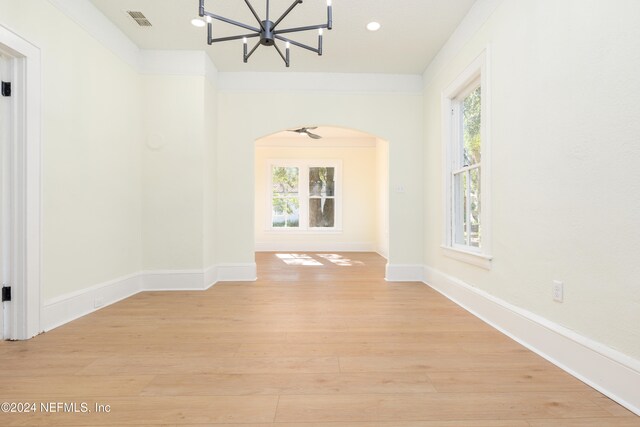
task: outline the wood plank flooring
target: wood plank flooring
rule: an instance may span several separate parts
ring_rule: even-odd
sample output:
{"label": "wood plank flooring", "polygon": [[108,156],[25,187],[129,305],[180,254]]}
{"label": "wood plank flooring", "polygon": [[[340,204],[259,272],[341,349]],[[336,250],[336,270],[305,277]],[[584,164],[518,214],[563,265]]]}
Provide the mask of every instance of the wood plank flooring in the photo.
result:
{"label": "wood plank flooring", "polygon": [[[385,259],[369,253],[317,254],[257,253],[259,281],[248,283],[218,283],[206,292],[152,292],[137,295],[26,342],[0,342],[0,359],[4,363],[0,384],[0,402],[37,402],[37,413],[0,413],[0,426],[28,425],[83,426],[118,425],[173,426],[406,427],[517,427],[640,426],[640,418],[483,323],[422,283],[388,283],[383,280]],[[40,402],[86,403],[92,413],[41,412]],[[95,413],[95,404],[110,405],[110,413]]]}

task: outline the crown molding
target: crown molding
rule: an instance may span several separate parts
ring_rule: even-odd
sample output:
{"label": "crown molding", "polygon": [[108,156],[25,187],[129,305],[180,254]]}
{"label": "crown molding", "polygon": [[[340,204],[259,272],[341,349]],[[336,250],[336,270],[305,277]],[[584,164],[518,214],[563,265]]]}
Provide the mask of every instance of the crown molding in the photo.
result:
{"label": "crown molding", "polygon": [[93,37],[109,49],[138,72],[140,68],[140,49],[116,26],[98,9],[89,1],[84,0],[49,0],[49,2]]}
{"label": "crown molding", "polygon": [[423,74],[424,87],[428,86],[431,82],[442,70],[459,52],[463,47],[479,30],[486,22],[504,0],[477,0],[459,25],[450,37],[427,67]]}
{"label": "crown molding", "polygon": [[86,0],[48,0],[60,11],[108,49],[139,73],[147,75],[180,75],[203,76],[216,86],[217,70],[211,59],[204,51],[152,50],[141,49],[130,39],[98,9],[90,2]]}
{"label": "crown molding", "polygon": [[422,75],[402,74],[327,73],[265,72],[218,72],[218,86],[221,91],[236,92],[329,92],[394,93],[422,95],[423,89]]}
{"label": "crown molding", "polygon": [[203,50],[182,51],[178,50],[142,50],[88,0],[47,0],[88,33],[138,72],[145,75],[190,75],[203,76],[216,87],[225,91],[260,92],[283,91],[294,92],[307,91],[366,93],[396,93],[421,95],[423,90],[423,80],[422,75],[345,73],[300,73],[278,72],[266,73],[244,72],[219,72],[208,54]]}
{"label": "crown molding", "polygon": [[192,50],[140,50],[140,62],[139,73],[146,75],[195,76],[203,76],[216,87],[218,71],[210,58],[204,51]]}

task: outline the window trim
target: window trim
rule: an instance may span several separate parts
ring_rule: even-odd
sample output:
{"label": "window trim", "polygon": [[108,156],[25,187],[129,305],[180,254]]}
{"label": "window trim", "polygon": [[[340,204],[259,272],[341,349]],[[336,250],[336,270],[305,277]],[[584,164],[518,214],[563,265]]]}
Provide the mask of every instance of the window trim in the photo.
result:
{"label": "window trim", "polygon": [[[271,233],[304,234],[337,234],[342,233],[342,161],[330,159],[284,159],[280,160],[276,159],[268,159],[266,162],[266,170],[267,178],[265,231]],[[299,191],[298,195],[300,202],[299,219],[300,227],[274,227],[272,221],[272,190],[273,186],[272,177],[272,167],[297,167],[300,175],[299,182]],[[312,167],[335,167],[334,181],[335,179],[334,196],[334,227],[311,227],[308,225],[309,219],[309,169]]]}
{"label": "window trim", "polygon": [[[490,49],[488,45],[442,93],[442,121],[443,219],[442,254],[448,257],[487,269],[491,268],[492,254],[491,205],[491,174],[490,153],[491,137],[490,133],[491,107],[491,91],[489,73],[489,63]],[[453,151],[454,143],[458,143],[460,130],[453,124],[459,121],[458,110],[455,106],[478,85],[482,87],[481,112],[481,149],[480,174],[481,189],[480,200],[481,207],[480,216],[480,222],[482,229],[482,242],[480,248],[475,248],[471,246],[456,244],[453,238],[453,189],[452,176],[454,171],[453,164]]]}

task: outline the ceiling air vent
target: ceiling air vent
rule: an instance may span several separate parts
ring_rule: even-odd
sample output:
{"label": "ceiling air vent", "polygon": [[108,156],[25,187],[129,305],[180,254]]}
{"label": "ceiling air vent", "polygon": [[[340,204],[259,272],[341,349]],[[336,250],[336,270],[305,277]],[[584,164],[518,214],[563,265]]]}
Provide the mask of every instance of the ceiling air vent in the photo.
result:
{"label": "ceiling air vent", "polygon": [[150,22],[142,12],[136,11],[127,11],[127,14],[133,18],[134,20],[139,26],[144,27],[151,27],[152,25]]}

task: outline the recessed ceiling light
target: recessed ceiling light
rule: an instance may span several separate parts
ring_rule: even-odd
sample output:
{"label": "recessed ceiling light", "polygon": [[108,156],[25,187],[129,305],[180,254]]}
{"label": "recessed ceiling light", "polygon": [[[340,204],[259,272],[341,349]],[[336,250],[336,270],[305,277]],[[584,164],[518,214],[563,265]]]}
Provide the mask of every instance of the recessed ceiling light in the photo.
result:
{"label": "recessed ceiling light", "polygon": [[366,27],[368,30],[373,32],[377,31],[381,28],[381,24],[377,22],[373,21],[369,23],[368,23]]}
{"label": "recessed ceiling light", "polygon": [[195,18],[191,20],[191,24],[194,26],[199,27],[203,27],[207,24],[202,19],[198,18]]}

